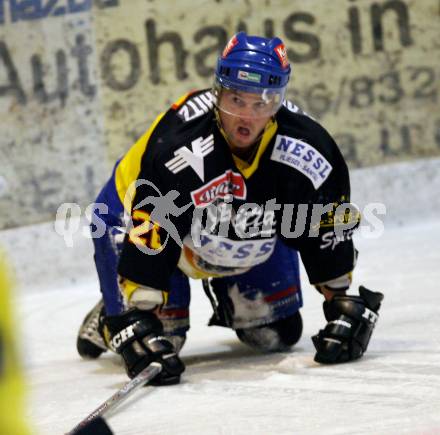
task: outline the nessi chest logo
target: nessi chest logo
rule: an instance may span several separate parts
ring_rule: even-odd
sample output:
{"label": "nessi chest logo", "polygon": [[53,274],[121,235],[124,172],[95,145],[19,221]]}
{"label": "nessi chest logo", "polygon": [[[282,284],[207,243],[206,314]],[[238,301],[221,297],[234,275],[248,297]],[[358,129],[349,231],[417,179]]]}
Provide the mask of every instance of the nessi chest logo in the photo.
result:
{"label": "nessi chest logo", "polygon": [[285,164],[297,170],[310,179],[315,189],[319,188],[329,176],[333,168],[321,153],[309,144],[299,139],[289,137],[278,134],[271,157],[272,160]]}

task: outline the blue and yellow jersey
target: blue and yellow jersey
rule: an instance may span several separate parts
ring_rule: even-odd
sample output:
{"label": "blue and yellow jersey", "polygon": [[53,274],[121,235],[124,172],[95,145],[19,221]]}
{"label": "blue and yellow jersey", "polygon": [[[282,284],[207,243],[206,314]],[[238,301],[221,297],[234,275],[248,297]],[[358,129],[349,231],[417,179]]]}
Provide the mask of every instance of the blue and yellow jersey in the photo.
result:
{"label": "blue and yellow jersey", "polygon": [[10,296],[11,288],[11,280],[8,275],[4,256],[0,250],[0,434],[9,435],[26,435],[30,433],[25,422],[23,410],[23,383],[20,368],[20,362],[17,353],[17,341],[16,321],[12,315]]}
{"label": "blue and yellow jersey", "polygon": [[[197,264],[201,270],[209,270],[210,276],[219,276],[241,268],[242,271],[265,261],[270,255],[278,237],[291,247],[299,251],[312,284],[328,281],[350,272],[355,265],[355,254],[350,232],[338,239],[334,231],[336,225],[334,209],[342,202],[349,202],[350,188],[348,169],[337,145],[325,129],[288,101],[266,125],[252,158],[245,162],[234,155],[221,126],[212,93],[207,89],[185,95],[157,118],[151,127],[117,164],[114,174],[114,185],[118,201],[131,216],[132,223],[119,260],[118,273],[129,281],[166,292],[172,275],[177,266],[186,273],[182,253],[191,265]],[[255,203],[261,208],[261,215],[254,217],[244,230],[235,218],[231,219],[225,234],[219,223],[200,239],[200,247],[192,243],[193,220],[196,212],[209,208],[217,214],[224,205],[227,198],[232,215],[236,216],[242,206]],[[307,229],[300,237],[285,237],[281,227],[283,220],[282,212],[284,204],[329,204],[332,209],[319,221],[315,237],[308,237]],[[261,228],[269,221],[273,224],[269,233],[262,231],[251,237],[241,237],[250,227]],[[264,210],[270,201],[282,207],[275,210]],[[295,215],[290,214],[291,220],[295,223]]]}

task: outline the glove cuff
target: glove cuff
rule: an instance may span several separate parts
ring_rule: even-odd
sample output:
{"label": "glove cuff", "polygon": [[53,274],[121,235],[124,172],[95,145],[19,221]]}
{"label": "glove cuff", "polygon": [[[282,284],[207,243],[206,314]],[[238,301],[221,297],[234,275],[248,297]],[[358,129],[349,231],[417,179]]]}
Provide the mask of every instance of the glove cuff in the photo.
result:
{"label": "glove cuff", "polygon": [[161,322],[153,312],[149,311],[145,311],[134,308],[127,311],[119,315],[111,316],[106,316],[104,319],[105,328],[109,332],[104,334],[108,346],[117,353],[121,353],[122,349],[132,342],[150,335],[153,336],[161,335],[163,332],[163,326]]}
{"label": "glove cuff", "polygon": [[380,307],[381,302],[384,297],[382,293],[371,291],[360,285],[359,290],[359,296],[345,295],[336,295],[329,301],[324,301],[323,306],[324,315],[327,321],[331,321],[337,319],[342,314],[354,319],[374,323],[377,321],[377,313]]}
{"label": "glove cuff", "polygon": [[116,334],[122,329],[139,321],[141,321],[146,325],[148,325],[151,330],[155,332],[162,333],[163,329],[163,326],[161,322],[154,313],[153,311],[144,310],[140,310],[136,308],[133,308],[118,315],[108,316],[104,316],[104,322],[108,329],[111,334]]}

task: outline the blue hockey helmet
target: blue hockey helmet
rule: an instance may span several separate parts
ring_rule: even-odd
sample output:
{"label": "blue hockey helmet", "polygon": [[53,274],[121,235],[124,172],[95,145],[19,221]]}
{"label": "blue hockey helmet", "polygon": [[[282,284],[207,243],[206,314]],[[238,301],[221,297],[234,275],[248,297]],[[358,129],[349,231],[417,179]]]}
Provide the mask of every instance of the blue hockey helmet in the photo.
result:
{"label": "blue hockey helmet", "polygon": [[256,36],[249,36],[244,32],[239,32],[232,37],[226,46],[218,60],[215,74],[214,93],[217,99],[217,108],[230,114],[236,115],[240,112],[239,108],[234,108],[230,101],[226,101],[222,96],[224,90],[231,91],[237,94],[244,92],[256,94],[261,97],[261,103],[253,116],[271,116],[279,109],[283,101],[288,81],[290,77],[291,69],[287,56],[286,49],[282,41],[277,37],[272,39]]}

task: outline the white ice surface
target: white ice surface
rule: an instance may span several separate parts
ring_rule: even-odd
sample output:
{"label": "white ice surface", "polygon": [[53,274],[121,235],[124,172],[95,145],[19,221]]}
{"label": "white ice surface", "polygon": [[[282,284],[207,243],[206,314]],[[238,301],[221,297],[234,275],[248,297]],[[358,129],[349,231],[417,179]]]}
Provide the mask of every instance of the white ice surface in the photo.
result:
{"label": "white ice surface", "polygon": [[[182,356],[188,367],[179,386],[157,388],[145,387],[109,417],[109,423],[117,435],[196,434],[440,434],[440,224],[433,223],[417,227],[405,227],[390,229],[378,240],[357,239],[360,255],[353,288],[360,284],[386,293],[381,315],[366,356],[358,362],[332,366],[323,366],[313,362],[314,349],[310,339],[324,324],[320,295],[307,284],[303,285],[305,305],[303,310],[304,332],[301,340],[291,353],[260,355],[239,343],[232,331],[222,328],[205,326],[210,315],[210,308],[199,283],[193,283],[191,311],[191,328]],[[66,432],[122,386],[127,379],[117,356],[107,354],[95,361],[83,361],[76,355],[75,344],[77,329],[84,315],[98,299],[97,281],[90,279],[84,284],[69,287],[22,294],[20,317],[23,322],[27,379],[30,388],[29,415],[39,435],[58,435]]]}

